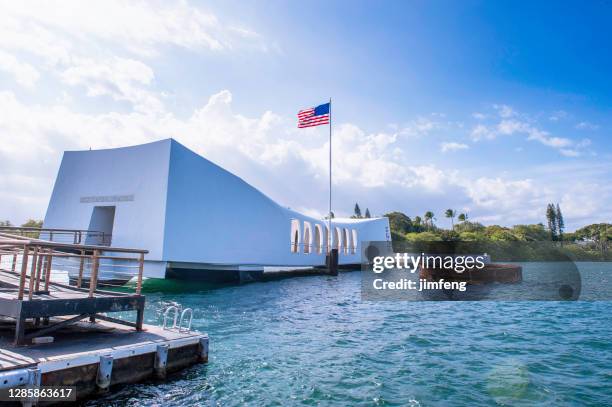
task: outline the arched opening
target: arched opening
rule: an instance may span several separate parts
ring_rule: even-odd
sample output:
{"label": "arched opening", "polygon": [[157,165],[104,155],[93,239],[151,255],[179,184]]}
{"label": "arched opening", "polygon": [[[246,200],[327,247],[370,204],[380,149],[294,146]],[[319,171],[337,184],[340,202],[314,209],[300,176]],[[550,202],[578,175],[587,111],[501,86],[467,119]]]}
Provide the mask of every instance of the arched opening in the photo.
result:
{"label": "arched opening", "polygon": [[304,234],[303,245],[304,249],[303,252],[308,255],[311,251],[311,227],[310,223],[306,222],[304,222]]}
{"label": "arched opening", "polygon": [[352,254],[356,254],[357,250],[358,238],[358,234],[356,230],[354,229],[353,228],[352,233],[351,250]]}
{"label": "arched opening", "polygon": [[321,228],[322,227],[318,224],[315,225],[314,235],[314,239],[313,246],[315,253],[320,254],[322,251]]}
{"label": "arched opening", "polygon": [[341,232],[340,228],[336,227],[335,226],[334,230],[332,246],[335,250],[337,248],[339,255],[341,251]]}
{"label": "arched opening", "polygon": [[300,239],[300,225],[298,220],[292,218],[291,223],[291,232],[290,237],[291,241],[291,245],[290,245],[292,254],[293,253],[299,253]]}
{"label": "arched opening", "polygon": [[347,228],[345,228],[343,229],[342,240],[342,247],[344,251],[345,255],[349,253],[349,232]]}
{"label": "arched opening", "polygon": [[323,243],[322,245],[325,251],[325,253],[329,252],[329,248],[333,246],[331,246],[329,226],[325,224],[324,229],[324,236]]}

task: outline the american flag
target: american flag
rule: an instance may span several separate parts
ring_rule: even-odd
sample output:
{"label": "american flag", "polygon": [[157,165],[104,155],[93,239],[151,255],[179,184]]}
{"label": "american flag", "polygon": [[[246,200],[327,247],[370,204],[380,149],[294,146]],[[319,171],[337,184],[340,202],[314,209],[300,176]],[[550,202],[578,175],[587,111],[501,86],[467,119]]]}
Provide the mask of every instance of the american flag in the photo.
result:
{"label": "american flag", "polygon": [[330,103],[326,103],[315,107],[305,109],[298,112],[298,128],[303,128],[316,126],[325,124],[329,124],[330,118]]}

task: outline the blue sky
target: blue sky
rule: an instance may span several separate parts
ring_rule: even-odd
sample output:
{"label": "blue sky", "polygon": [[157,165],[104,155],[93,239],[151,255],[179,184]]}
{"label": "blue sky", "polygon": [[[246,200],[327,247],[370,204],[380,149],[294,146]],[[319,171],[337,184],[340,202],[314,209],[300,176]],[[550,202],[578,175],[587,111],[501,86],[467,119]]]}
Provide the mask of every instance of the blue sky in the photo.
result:
{"label": "blue sky", "polygon": [[591,222],[610,222],[612,215],[612,152],[610,140],[612,96],[611,4],[604,2],[517,2],[443,1],[331,2],[241,1],[164,3],[111,1],[84,5],[78,2],[5,4],[0,7],[0,144],[0,192],[11,199],[0,204],[0,216],[19,223],[29,217],[43,218],[62,150],[115,147],[172,137],[247,180],[282,204],[314,215],[326,212],[326,129],[296,130],[296,110],[334,98],[334,208],[339,215],[349,214],[356,200],[377,215],[396,209],[413,216],[432,209],[443,227],[448,223],[441,213],[450,206],[484,223],[508,225],[543,221],[547,202],[560,202],[569,229]]}

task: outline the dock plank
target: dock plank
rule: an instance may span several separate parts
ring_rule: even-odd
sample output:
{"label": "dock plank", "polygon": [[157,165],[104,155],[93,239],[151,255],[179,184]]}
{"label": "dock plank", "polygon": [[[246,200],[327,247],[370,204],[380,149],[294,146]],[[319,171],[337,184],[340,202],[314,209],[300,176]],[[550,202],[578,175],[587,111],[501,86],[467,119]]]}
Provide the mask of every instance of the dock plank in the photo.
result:
{"label": "dock plank", "polygon": [[145,324],[143,331],[138,332],[118,324],[104,321],[98,321],[94,323],[84,322],[67,328],[55,333],[53,343],[23,346],[13,346],[12,337],[7,331],[0,331],[0,370],[20,368],[43,363],[81,358],[88,355],[96,356],[101,354],[116,353],[128,355],[130,351],[143,346],[149,345],[153,347],[160,343],[174,342],[178,344],[185,340],[195,340],[203,335],[198,332],[179,332],[175,330],[165,330],[160,327]]}

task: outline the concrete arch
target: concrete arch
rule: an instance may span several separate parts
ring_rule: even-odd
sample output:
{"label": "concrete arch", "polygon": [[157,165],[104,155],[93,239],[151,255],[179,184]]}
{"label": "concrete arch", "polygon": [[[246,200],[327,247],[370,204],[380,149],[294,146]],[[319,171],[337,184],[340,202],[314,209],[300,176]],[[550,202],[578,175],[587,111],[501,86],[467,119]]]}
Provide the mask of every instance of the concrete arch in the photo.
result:
{"label": "concrete arch", "polygon": [[322,235],[323,235],[321,226],[319,224],[315,224],[314,233],[313,248],[315,253],[320,254],[322,253],[323,248],[323,244]]}
{"label": "concrete arch", "polygon": [[300,253],[301,236],[301,232],[300,223],[298,219],[291,219],[291,229],[290,240],[291,244],[290,245],[292,253]]}
{"label": "concrete arch", "polygon": [[356,229],[352,229],[351,249],[351,253],[355,255],[357,251],[358,239],[358,233]]}
{"label": "concrete arch", "polygon": [[312,230],[310,222],[304,221],[303,244],[303,253],[307,254],[311,253],[312,243],[311,238],[312,240]]}
{"label": "concrete arch", "polygon": [[345,254],[348,254],[349,252],[349,232],[347,228],[343,228],[342,233],[342,247]]}
{"label": "concrete arch", "polygon": [[339,254],[340,254],[342,245],[341,244],[341,235],[342,233],[340,228],[338,227],[334,227],[333,239],[332,246],[333,249],[337,249]]}
{"label": "concrete arch", "polygon": [[330,248],[332,245],[329,227],[328,225],[325,225],[323,235],[324,233],[323,245],[322,245],[325,252],[325,253],[329,252]]}

